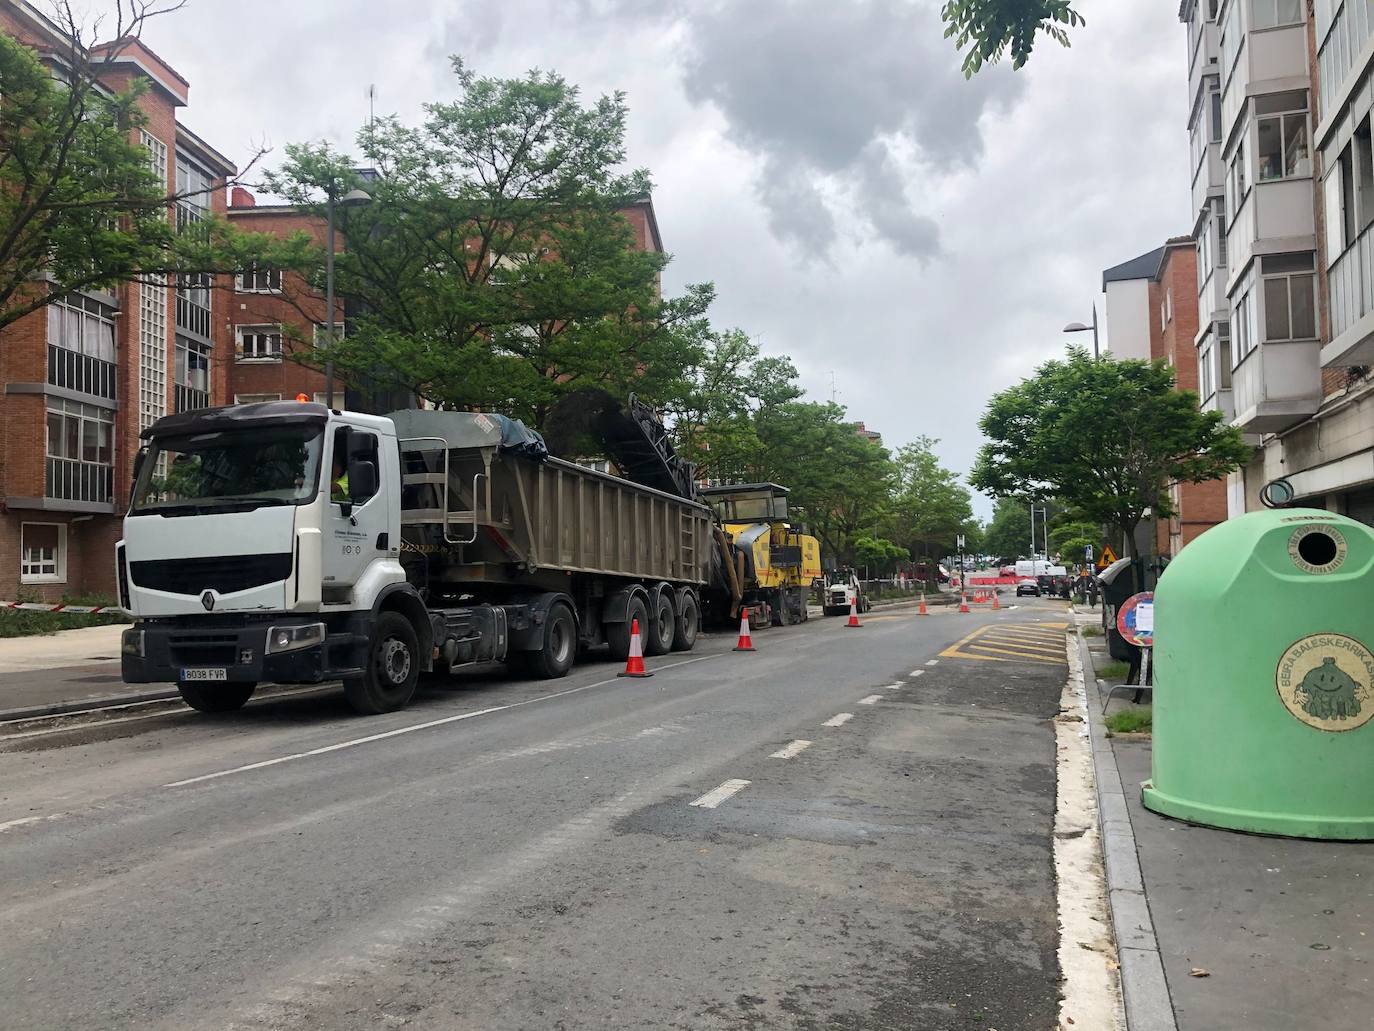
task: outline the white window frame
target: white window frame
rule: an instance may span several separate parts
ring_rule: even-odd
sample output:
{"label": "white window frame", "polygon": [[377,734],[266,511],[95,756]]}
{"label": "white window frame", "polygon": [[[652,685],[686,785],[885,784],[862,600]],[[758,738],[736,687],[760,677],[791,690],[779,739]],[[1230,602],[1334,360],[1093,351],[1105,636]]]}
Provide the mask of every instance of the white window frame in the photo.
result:
{"label": "white window frame", "polygon": [[[238,363],[278,363],[282,362],[284,333],[282,325],[265,324],[261,325],[241,325],[235,327],[235,358]],[[276,351],[265,350],[261,347],[259,339],[270,342],[272,336],[276,338]],[[246,338],[253,338],[253,353],[248,353],[245,344]]]}
{"label": "white window frame", "polygon": [[[67,583],[67,525],[63,523],[33,522],[22,522],[20,529],[20,582],[27,584]],[[57,542],[53,563],[53,573],[28,571],[30,566],[36,565],[41,566],[45,564],[41,559],[36,563],[30,562],[24,540],[25,530],[31,526],[55,527],[57,531]]]}
{"label": "white window frame", "polygon": [[[1253,31],[1286,27],[1303,24],[1305,20],[1303,0],[1250,0],[1249,4],[1250,24],[1249,29]],[[1279,21],[1284,7],[1296,9],[1296,20]]]}
{"label": "white window frame", "polygon": [[242,293],[265,294],[282,294],[282,270],[275,268],[254,268],[236,275],[236,290]]}
{"label": "white window frame", "polygon": [[[1308,270],[1294,270],[1279,272],[1264,272],[1261,267],[1260,280],[1260,287],[1257,292],[1264,306],[1263,317],[1256,320],[1256,329],[1263,329],[1263,343],[1275,342],[1280,343],[1317,339],[1319,317],[1315,266]],[[1302,336],[1294,335],[1293,313],[1293,280],[1299,277],[1309,278],[1311,283],[1313,334]],[[1284,281],[1286,298],[1288,331],[1288,336],[1269,337],[1268,284],[1277,281]]]}
{"label": "white window frame", "polygon": [[[1259,164],[1256,173],[1257,182],[1265,183],[1312,176],[1311,146],[1310,99],[1306,97],[1306,91],[1292,91],[1304,93],[1305,100],[1302,108],[1294,107],[1260,114],[1257,109],[1254,115],[1257,163],[1261,158],[1259,147],[1259,134],[1263,123],[1271,121],[1278,123],[1279,161],[1275,174],[1265,176],[1263,164]],[[1287,128],[1291,120],[1299,120],[1302,124],[1300,148],[1290,152]],[[1300,152],[1301,158],[1295,155]]]}
{"label": "white window frame", "polygon": [[234,400],[235,404],[249,404],[266,402],[271,401],[280,401],[283,396],[279,393],[248,393],[244,394],[236,394]]}

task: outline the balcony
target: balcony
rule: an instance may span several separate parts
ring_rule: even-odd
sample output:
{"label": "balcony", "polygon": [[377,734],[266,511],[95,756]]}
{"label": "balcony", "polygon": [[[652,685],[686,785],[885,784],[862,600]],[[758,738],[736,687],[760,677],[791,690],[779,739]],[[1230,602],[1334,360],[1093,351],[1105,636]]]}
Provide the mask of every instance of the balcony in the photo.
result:
{"label": "balcony", "polygon": [[1374,364],[1374,225],[1362,231],[1354,244],[1349,247],[1330,268],[1328,274],[1332,341],[1320,352],[1322,367]]}
{"label": "balcony", "polygon": [[116,397],[116,367],[114,363],[50,343],[48,347],[48,363],[47,382],[51,385],[114,401]]}
{"label": "balcony", "polygon": [[107,504],[112,502],[112,467],[108,465],[68,459],[48,457],[46,461],[45,497],[59,500]]}
{"label": "balcony", "polygon": [[175,412],[179,413],[201,409],[210,407],[210,397],[208,391],[181,384],[176,384],[174,390]]}
{"label": "balcony", "polygon": [[1235,413],[1233,391],[1229,389],[1218,389],[1208,397],[1201,400],[1199,404],[1199,409],[1204,412],[1211,411],[1219,411],[1226,422],[1233,422]]}
{"label": "balcony", "polygon": [[1322,393],[1319,359],[1320,345],[1317,341],[1265,343],[1255,348],[1234,371],[1232,380],[1235,414],[1233,424],[1247,433],[1273,433],[1286,429],[1315,413],[1320,406]]}

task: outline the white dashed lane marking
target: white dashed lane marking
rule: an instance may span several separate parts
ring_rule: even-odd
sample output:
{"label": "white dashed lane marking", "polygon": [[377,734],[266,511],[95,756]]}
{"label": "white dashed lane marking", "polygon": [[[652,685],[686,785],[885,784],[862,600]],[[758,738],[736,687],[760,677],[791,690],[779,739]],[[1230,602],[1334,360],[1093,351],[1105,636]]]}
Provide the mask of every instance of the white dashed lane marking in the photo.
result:
{"label": "white dashed lane marking", "polygon": [[931,659],[926,662],[926,666],[933,666],[938,665],[940,659]]}
{"label": "white dashed lane marking", "polygon": [[918,677],[924,674],[925,670],[923,669],[918,669],[913,671],[907,676],[914,677]]}
{"label": "white dashed lane marking", "polygon": [[691,806],[703,808],[714,809],[750,784],[749,780],[735,779],[726,781],[716,788],[690,803]]}
{"label": "white dashed lane marking", "polygon": [[853,718],[853,713],[843,712],[824,722],[823,726],[828,727],[838,727],[843,725]]}
{"label": "white dashed lane marking", "polygon": [[865,705],[871,705],[875,704],[883,699],[882,695],[874,694],[861,699],[858,704]]}
{"label": "white dashed lane marking", "polygon": [[810,746],[811,742],[807,740],[798,739],[791,742],[787,745],[775,752],[770,754],[770,758],[789,759],[794,757]]}

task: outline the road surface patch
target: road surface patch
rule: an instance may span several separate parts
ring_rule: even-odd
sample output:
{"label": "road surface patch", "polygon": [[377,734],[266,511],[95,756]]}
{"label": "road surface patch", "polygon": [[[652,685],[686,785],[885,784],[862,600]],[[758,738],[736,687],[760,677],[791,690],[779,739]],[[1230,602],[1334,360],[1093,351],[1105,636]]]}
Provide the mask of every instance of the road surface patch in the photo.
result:
{"label": "road surface patch", "polygon": [[769,758],[788,759],[793,758],[812,744],[809,740],[798,739],[791,742],[782,748],[770,754]]}
{"label": "road surface patch", "polygon": [[1002,662],[1028,662],[1060,665],[1064,663],[1064,632],[1069,624],[1061,622],[1046,622],[1030,624],[990,624],[978,628],[940,653],[942,657]]}
{"label": "road surface patch", "polygon": [[843,712],[822,723],[826,727],[838,727],[843,725],[853,718],[853,713]]}
{"label": "road surface patch", "polygon": [[719,786],[690,803],[691,806],[710,809],[715,809],[722,803],[732,797],[752,782],[736,778],[724,782]]}

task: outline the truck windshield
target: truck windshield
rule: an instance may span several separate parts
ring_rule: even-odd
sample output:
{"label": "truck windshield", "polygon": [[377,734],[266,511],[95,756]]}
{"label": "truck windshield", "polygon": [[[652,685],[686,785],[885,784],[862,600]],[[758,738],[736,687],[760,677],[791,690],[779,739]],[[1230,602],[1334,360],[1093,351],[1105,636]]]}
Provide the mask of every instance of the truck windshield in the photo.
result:
{"label": "truck windshield", "polygon": [[313,425],[247,428],[208,433],[154,438],[141,466],[133,494],[132,512],[170,514],[203,514],[208,512],[239,511],[265,506],[302,504],[314,499],[318,487],[322,429]]}

